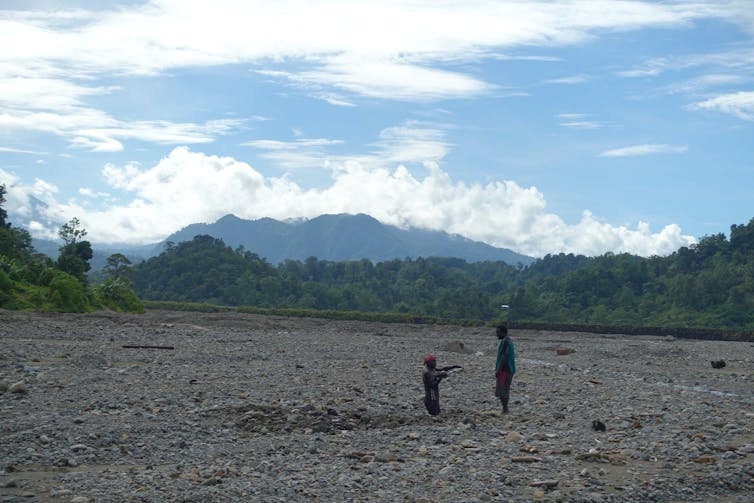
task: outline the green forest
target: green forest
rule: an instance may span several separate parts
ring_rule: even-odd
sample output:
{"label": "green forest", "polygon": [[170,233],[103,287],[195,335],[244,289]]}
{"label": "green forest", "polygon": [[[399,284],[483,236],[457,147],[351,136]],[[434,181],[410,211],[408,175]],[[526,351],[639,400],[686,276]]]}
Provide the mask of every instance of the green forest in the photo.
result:
{"label": "green forest", "polygon": [[[754,218],[747,224],[731,225],[729,238],[724,233],[702,237],[696,245],[681,248],[669,256],[644,258],[628,254],[607,253],[596,258],[569,254],[547,255],[527,267],[515,267],[502,262],[467,262],[461,259],[436,257],[372,262],[368,260],[333,262],[311,257],[304,261],[288,260],[276,265],[242,248],[232,249],[221,240],[204,235],[177,244],[168,242],[161,254],[134,266],[122,253],[109,256],[105,270],[90,275],[91,246],[77,218],[60,227],[59,235],[63,243],[56,261],[34,251],[28,231],[11,226],[3,209],[5,187],[0,186],[0,308],[80,312],[104,308],[140,312],[146,300],[266,309],[406,314],[417,319],[463,320],[481,322],[505,319],[514,324],[593,325],[620,327],[695,327],[749,332],[754,330]],[[502,304],[511,307],[502,313]]]}
{"label": "green forest", "polygon": [[134,289],[142,299],[184,302],[200,302],[230,306],[403,313],[453,320],[491,320],[501,317],[500,305],[510,305],[505,315],[509,321],[566,324],[669,327],[701,327],[754,330],[754,218],[746,225],[732,225],[729,239],[723,234],[703,237],[695,246],[681,248],[670,256],[644,258],[628,254],[607,253],[596,258],[566,254],[549,255],[522,269],[499,262],[468,263],[460,259],[436,258],[394,260],[374,263],[368,260],[332,262],[310,258],[302,262],[289,260],[275,266],[251,252],[226,246],[223,241],[204,235],[179,244],[169,243],[163,253],[133,268]]}

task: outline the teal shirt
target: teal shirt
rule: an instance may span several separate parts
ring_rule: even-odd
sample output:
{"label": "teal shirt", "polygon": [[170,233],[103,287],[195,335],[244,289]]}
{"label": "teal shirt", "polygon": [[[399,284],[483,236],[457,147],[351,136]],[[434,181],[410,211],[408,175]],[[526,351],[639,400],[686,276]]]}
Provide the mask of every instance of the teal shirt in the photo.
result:
{"label": "teal shirt", "polygon": [[[508,366],[512,374],[516,373],[514,344],[511,339],[506,336],[505,338],[501,339],[498,347],[496,364],[495,371],[496,373],[502,368],[503,358],[507,358]],[[508,341],[507,352],[503,356],[503,348],[506,338]]]}

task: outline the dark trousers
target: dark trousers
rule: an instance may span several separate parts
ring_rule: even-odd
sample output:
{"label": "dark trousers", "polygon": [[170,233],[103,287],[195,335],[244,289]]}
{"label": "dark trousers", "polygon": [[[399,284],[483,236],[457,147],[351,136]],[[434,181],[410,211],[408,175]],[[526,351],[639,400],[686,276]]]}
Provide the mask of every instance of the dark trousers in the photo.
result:
{"label": "dark trousers", "polygon": [[499,397],[504,409],[507,410],[510,396],[510,389],[513,377],[512,373],[505,371],[499,371],[497,374],[495,394],[498,398]]}
{"label": "dark trousers", "polygon": [[430,415],[438,415],[440,412],[439,395],[439,391],[435,390],[430,390],[425,396],[424,403],[427,410]]}

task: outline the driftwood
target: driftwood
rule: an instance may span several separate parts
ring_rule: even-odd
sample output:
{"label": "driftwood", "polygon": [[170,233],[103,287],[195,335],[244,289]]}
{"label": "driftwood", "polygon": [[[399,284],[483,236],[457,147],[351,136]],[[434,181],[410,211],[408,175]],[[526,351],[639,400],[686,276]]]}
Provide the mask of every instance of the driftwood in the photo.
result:
{"label": "driftwood", "polygon": [[531,483],[530,482],[530,487],[544,487],[548,489],[552,489],[556,487],[559,483],[559,480],[555,479],[551,479],[549,480],[545,480],[535,481]]}
{"label": "driftwood", "polygon": [[171,350],[176,349],[172,346],[168,346],[150,345],[122,345],[122,348],[129,349],[162,349]]}

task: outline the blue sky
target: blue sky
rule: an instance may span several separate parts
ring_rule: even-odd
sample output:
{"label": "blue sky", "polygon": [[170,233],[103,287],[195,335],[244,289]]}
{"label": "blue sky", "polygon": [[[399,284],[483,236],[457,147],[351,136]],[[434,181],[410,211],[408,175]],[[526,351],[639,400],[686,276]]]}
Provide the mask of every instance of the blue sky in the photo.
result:
{"label": "blue sky", "polygon": [[8,189],[6,208],[14,225],[26,227],[37,237],[54,237],[60,224],[77,216],[95,243],[152,243],[194,222],[211,222],[230,212],[244,218],[311,218],[324,213],[368,213],[387,224],[443,230],[534,256],[567,251],[589,255],[624,251],[641,255],[667,254],[705,235],[728,232],[731,224],[747,223],[754,215],[754,7],[751,0],[675,2],[603,1],[330,2],[178,1],[122,2],[5,0],[0,7],[0,180]]}

